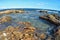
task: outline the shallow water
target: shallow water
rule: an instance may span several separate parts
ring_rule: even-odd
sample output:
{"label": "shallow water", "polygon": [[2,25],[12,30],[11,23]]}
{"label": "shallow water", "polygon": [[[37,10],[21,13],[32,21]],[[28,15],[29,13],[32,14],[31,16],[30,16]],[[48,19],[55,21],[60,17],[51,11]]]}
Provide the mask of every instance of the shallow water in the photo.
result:
{"label": "shallow water", "polygon": [[[46,29],[55,25],[48,23],[50,22],[44,21],[46,20],[39,19],[39,16],[42,16],[44,14],[37,11],[27,11],[24,13],[18,13],[16,14],[14,13],[6,15],[8,14],[4,14],[1,16],[0,17],[5,16],[11,16],[13,18],[11,23],[5,23],[0,25],[0,29],[3,29],[10,25],[17,26],[16,22],[21,22],[19,21],[24,22],[29,22],[33,25],[31,26],[37,27],[44,31],[48,30]],[[2,25],[3,25],[3,26],[2,27]]]}

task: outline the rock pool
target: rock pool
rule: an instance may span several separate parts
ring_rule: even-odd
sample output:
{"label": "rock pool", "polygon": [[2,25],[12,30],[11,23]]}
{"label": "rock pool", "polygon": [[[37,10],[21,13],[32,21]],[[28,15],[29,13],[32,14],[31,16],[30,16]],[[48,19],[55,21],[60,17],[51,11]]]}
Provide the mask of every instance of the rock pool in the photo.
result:
{"label": "rock pool", "polygon": [[0,28],[5,28],[6,25],[6,27],[10,25],[15,25],[13,26],[17,25],[14,23],[22,21],[20,22],[29,22],[33,25],[32,26],[40,28],[40,29],[45,31],[48,27],[52,26],[52,25],[44,20],[40,19],[39,20],[39,16],[43,15],[43,13],[41,13],[35,10],[31,10],[33,11],[26,11],[23,13],[18,13],[6,14],[1,15],[0,17],[7,16],[11,16],[12,17],[12,21],[11,24],[7,23],[3,24],[0,24],[1,25],[5,25]]}
{"label": "rock pool", "polygon": [[[28,28],[28,27],[27,28],[24,28],[25,31],[26,29],[30,29],[29,31],[33,31],[33,34],[34,34],[34,30],[35,32],[44,33],[51,27],[54,27],[56,25],[49,23],[48,21],[39,18],[39,16],[41,16],[47,13],[44,13],[43,12],[41,13],[41,12],[39,12],[38,10],[24,10],[24,12],[23,11],[21,12],[21,11],[19,11],[18,10],[16,11],[14,10],[14,12],[9,11],[9,14],[6,14],[5,11],[4,12],[2,11],[2,12],[0,12],[0,31],[5,30],[8,27],[8,29],[7,30],[9,30],[9,31],[12,29],[13,29],[11,32],[12,32],[12,34],[15,34],[16,35],[15,33],[16,33],[14,30],[15,30],[13,27],[24,26],[20,24],[23,22],[23,24],[25,24],[25,22],[28,22],[26,23],[27,26],[30,26],[31,23],[31,26],[35,27],[35,28],[32,28],[32,27],[31,28]],[[55,13],[55,11],[53,12],[52,10],[51,12],[47,12],[48,14],[54,14],[55,13],[55,14],[59,14],[60,15],[59,13],[57,13],[57,12]],[[46,35],[43,34],[41,34],[41,37],[40,38],[44,39]],[[38,31],[35,31],[35,28],[39,29]],[[5,32],[3,32],[3,34],[0,35],[5,35],[6,36]],[[20,34],[20,32],[17,31],[18,34]],[[9,30],[9,27],[11,27],[11,29]],[[36,40],[38,39],[38,40],[41,40],[38,38]],[[24,33],[29,36],[28,34]],[[38,34],[36,33],[35,35]],[[10,26],[13,26],[13,27]],[[23,27],[22,30],[23,30]],[[40,31],[40,30],[42,30]],[[9,33],[11,33],[9,32]],[[7,34],[7,35],[9,35]],[[36,38],[36,37],[34,36]],[[18,38],[17,38],[19,40]],[[16,13],[15,13],[16,12]],[[2,13],[3,13],[3,14]],[[32,29],[31,28],[32,28]],[[17,30],[17,29],[16,29]],[[13,31],[14,31],[14,32]],[[20,35],[21,36],[21,35]],[[43,35],[43,36],[42,35]],[[21,39],[22,40],[22,39]],[[28,40],[28,39],[27,39]],[[34,40],[34,39],[33,40]]]}

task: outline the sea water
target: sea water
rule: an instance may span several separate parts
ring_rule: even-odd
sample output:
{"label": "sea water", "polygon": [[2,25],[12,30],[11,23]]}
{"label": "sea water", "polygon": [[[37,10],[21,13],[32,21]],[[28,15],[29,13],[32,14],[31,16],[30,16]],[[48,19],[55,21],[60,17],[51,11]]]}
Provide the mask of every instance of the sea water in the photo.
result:
{"label": "sea water", "polygon": [[5,28],[9,26],[10,25],[17,26],[17,24],[15,23],[20,22],[30,22],[33,27],[41,28],[39,29],[45,31],[50,27],[53,27],[54,25],[45,20],[40,19],[39,16],[45,15],[44,14],[39,12],[35,10],[30,11],[32,10],[28,11],[30,10],[26,11],[23,13],[14,13],[8,14],[4,14],[1,16],[0,17],[5,16],[11,16],[13,18],[11,23],[8,23],[0,24],[0,30]]}

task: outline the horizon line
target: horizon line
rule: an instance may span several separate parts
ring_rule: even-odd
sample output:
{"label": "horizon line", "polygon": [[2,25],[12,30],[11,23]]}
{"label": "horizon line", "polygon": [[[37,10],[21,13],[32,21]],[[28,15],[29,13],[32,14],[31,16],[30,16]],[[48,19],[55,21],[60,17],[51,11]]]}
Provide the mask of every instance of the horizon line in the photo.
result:
{"label": "horizon line", "polygon": [[[21,9],[38,9],[47,10],[51,10],[60,11],[60,10],[53,9],[49,9],[41,8],[18,8]],[[0,8],[0,10],[11,9],[19,9],[17,8]]]}

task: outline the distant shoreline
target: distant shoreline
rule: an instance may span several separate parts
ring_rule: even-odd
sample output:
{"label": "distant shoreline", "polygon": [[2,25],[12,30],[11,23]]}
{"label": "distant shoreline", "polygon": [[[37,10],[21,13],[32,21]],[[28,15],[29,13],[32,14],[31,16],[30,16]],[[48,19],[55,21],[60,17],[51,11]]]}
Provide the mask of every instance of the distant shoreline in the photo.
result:
{"label": "distant shoreline", "polygon": [[21,9],[26,10],[44,10],[55,11],[60,11],[60,10],[56,10],[50,9],[45,9],[41,8],[43,9],[37,8],[6,8],[4,9],[0,9],[0,11],[9,10],[23,10]]}

